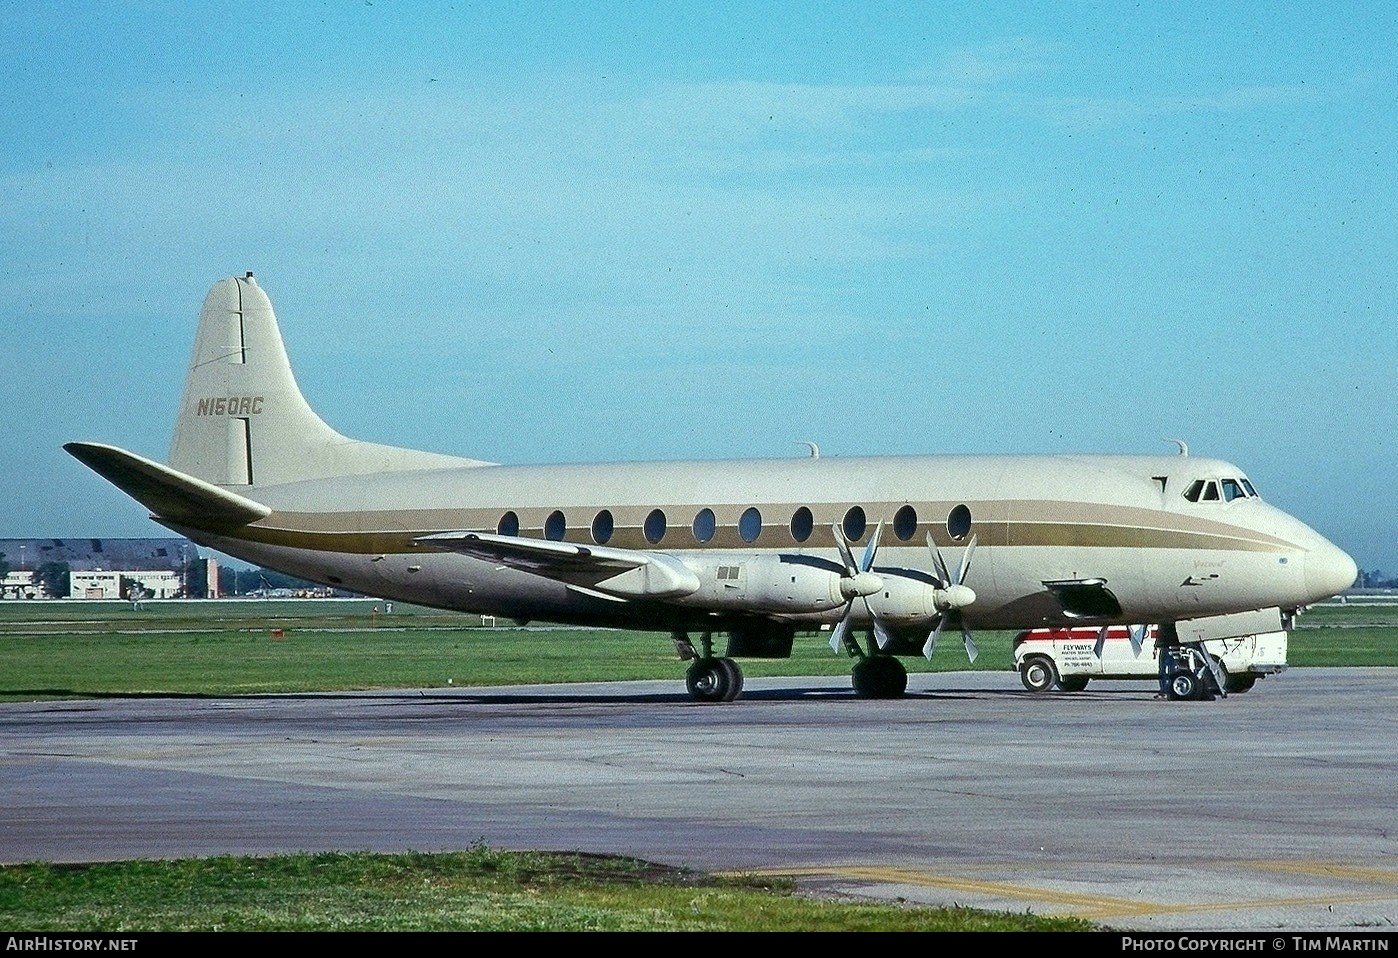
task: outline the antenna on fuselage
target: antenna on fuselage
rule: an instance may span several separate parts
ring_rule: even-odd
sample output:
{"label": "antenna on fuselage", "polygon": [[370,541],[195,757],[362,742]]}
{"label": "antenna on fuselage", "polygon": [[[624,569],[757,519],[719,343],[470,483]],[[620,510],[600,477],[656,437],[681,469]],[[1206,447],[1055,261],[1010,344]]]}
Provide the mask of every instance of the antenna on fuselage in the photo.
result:
{"label": "antenna on fuselage", "polygon": [[810,457],[817,460],[820,456],[819,446],[814,441],[800,441],[800,444],[807,446],[810,452]]}
{"label": "antenna on fuselage", "polygon": [[1178,439],[1165,439],[1161,441],[1172,442],[1178,446],[1180,456],[1188,456],[1189,452],[1187,443],[1185,441]]}

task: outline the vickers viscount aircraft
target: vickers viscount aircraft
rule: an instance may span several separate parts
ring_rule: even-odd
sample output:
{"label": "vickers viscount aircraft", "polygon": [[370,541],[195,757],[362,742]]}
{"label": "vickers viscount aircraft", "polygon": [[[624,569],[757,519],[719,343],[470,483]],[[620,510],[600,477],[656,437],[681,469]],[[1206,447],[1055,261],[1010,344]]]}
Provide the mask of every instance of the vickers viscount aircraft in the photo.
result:
{"label": "vickers viscount aircraft", "polygon": [[331,429],[308,405],[295,381],[270,301],[250,273],[216,282],[204,303],[167,465],[110,445],[74,441],[65,449],[146,507],[156,521],[209,548],[306,579],[385,598],[515,619],[670,632],[687,670],[688,693],[697,701],[732,701],[743,688],[737,657],[788,657],[796,635],[829,629],[831,649],[853,657],[853,690],[864,698],[901,696],[908,678],[899,656],[932,655],[943,632],[959,636],[974,659],[973,630],[1157,623],[1187,642],[1280,630],[1299,608],[1344,591],[1357,577],[1352,559],[1309,527],[1262,500],[1242,470],[1222,460],[1179,455],[955,455],[855,458],[810,456],[757,460],[509,466],[352,440]]}

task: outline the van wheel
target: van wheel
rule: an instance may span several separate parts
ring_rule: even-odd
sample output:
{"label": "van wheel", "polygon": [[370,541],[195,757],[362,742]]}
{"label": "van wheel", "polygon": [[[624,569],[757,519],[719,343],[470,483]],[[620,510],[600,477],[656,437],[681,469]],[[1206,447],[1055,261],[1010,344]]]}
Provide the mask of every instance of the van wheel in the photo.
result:
{"label": "van wheel", "polygon": [[1058,684],[1059,678],[1052,662],[1049,658],[1037,655],[1026,658],[1022,664],[1020,670],[1021,679],[1024,686],[1028,691],[1038,694],[1048,693]]}
{"label": "van wheel", "polygon": [[1199,697],[1200,689],[1199,681],[1193,673],[1186,671],[1177,671],[1170,676],[1167,686],[1167,698],[1174,701],[1187,700],[1193,700]]}
{"label": "van wheel", "polygon": [[1071,676],[1067,677],[1060,677],[1059,682],[1059,688],[1066,693],[1079,692],[1085,689],[1089,683],[1089,678],[1085,676]]}
{"label": "van wheel", "polygon": [[1229,694],[1240,694],[1249,691],[1255,684],[1257,676],[1252,674],[1230,674],[1226,676],[1225,688]]}

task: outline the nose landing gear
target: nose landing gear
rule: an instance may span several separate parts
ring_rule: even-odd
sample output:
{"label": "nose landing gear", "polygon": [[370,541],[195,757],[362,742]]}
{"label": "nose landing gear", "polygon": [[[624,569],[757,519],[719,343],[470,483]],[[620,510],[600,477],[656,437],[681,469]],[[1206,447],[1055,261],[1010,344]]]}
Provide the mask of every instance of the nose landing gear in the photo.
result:
{"label": "nose landing gear", "polygon": [[1177,647],[1174,651],[1176,666],[1167,679],[1166,698],[1172,701],[1213,700],[1216,696],[1227,696],[1226,683],[1220,684],[1216,670],[1217,666],[1204,648],[1190,645]]}

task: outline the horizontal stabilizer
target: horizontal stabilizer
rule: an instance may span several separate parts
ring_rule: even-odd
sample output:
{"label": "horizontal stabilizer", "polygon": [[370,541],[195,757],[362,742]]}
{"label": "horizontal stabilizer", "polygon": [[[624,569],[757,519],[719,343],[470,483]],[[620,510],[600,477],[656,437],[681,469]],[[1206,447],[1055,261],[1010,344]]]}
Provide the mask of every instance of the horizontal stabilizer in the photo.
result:
{"label": "horizontal stabilizer", "polygon": [[148,508],[155,518],[195,527],[212,529],[246,525],[266,517],[273,510],[259,503],[120,448],[98,443],[71,442],[64,445],[64,449],[101,476]]}
{"label": "horizontal stabilizer", "polygon": [[679,561],[665,554],[473,532],[450,532],[419,537],[414,543],[459,553],[607,594],[631,598],[668,598],[690,594],[698,590],[700,584],[696,575]]}

